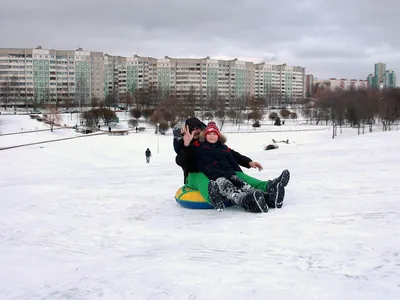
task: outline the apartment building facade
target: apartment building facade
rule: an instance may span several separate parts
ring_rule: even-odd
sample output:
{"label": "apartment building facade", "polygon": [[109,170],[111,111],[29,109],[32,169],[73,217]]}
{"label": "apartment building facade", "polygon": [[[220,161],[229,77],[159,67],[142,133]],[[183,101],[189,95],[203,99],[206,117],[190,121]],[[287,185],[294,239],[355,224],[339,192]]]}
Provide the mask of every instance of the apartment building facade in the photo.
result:
{"label": "apartment building facade", "polygon": [[368,81],[366,80],[350,79],[341,79],[331,78],[327,80],[314,80],[314,86],[319,86],[330,90],[331,91],[356,89],[354,90],[367,89],[368,87]]}
{"label": "apartment building facade", "polygon": [[386,89],[395,88],[396,86],[396,76],[394,71],[392,70],[386,70],[386,65],[385,63],[379,62],[374,65],[374,72],[373,74],[369,74],[367,78],[369,88],[378,89]]}
{"label": "apartment building facade", "polygon": [[305,97],[305,69],[299,66],[277,65],[241,61],[237,59],[227,60],[213,59],[209,57],[201,58],[171,58],[167,56],[160,59],[135,55],[131,57],[112,56],[101,52],[89,52],[80,48],[76,50],[56,50],[44,49],[40,46],[34,49],[0,49],[0,83],[3,96],[28,103],[40,102],[58,99],[63,100],[69,99],[82,104],[90,103],[90,99],[94,97],[102,99],[111,94],[122,97],[128,93],[132,95],[139,89],[151,86],[166,92],[174,92],[178,94],[192,93],[202,100],[215,94],[227,100],[249,96],[265,98],[273,98],[281,103],[289,103]]}
{"label": "apartment building facade", "polygon": [[312,97],[313,95],[313,90],[314,76],[312,74],[308,74],[306,75],[305,76],[305,89],[306,97]]}

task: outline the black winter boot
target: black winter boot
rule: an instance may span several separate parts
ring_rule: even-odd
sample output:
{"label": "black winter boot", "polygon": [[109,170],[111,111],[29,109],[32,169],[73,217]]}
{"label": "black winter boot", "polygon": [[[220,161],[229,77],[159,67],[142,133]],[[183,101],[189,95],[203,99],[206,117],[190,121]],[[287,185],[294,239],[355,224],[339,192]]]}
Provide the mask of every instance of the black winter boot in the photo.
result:
{"label": "black winter boot", "polygon": [[209,183],[208,188],[209,197],[210,203],[217,211],[222,211],[225,207],[223,200],[223,198],[220,193],[219,188],[216,182],[211,180]]}
{"label": "black winter boot", "polygon": [[249,212],[257,213],[264,212],[268,212],[268,206],[265,200],[263,193],[258,190],[253,191],[255,192],[250,193],[245,197],[243,198],[240,206],[246,211]]}
{"label": "black winter boot", "polygon": [[270,208],[280,208],[283,206],[283,202],[285,194],[285,187],[288,183],[290,179],[290,173],[288,170],[284,170],[279,177],[276,178],[268,182],[267,189],[265,196],[265,199],[267,203]]}

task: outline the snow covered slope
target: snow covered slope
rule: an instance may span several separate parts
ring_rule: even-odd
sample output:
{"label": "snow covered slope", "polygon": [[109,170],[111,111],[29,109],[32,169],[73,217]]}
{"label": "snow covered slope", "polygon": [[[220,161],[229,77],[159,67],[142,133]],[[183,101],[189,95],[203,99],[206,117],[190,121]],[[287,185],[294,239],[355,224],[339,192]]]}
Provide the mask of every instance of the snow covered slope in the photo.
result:
{"label": "snow covered slope", "polygon": [[[264,171],[246,170],[250,175],[267,179],[278,175],[283,168],[291,169],[292,179],[288,186],[284,208],[263,215],[247,213],[236,208],[228,208],[220,213],[213,210],[188,210],[177,205],[173,194],[182,184],[182,171],[175,165],[171,136],[157,136],[149,132],[122,136],[100,136],[8,150],[0,152],[0,299],[113,299],[399,299],[400,281],[400,183],[399,166],[400,132],[378,132],[358,137],[355,131],[349,131],[334,140],[325,132],[238,134],[228,135],[228,144],[236,150],[264,164]],[[296,145],[263,152],[262,145],[273,139],[294,139]],[[145,164],[144,150],[149,146],[153,153],[151,165]]]}

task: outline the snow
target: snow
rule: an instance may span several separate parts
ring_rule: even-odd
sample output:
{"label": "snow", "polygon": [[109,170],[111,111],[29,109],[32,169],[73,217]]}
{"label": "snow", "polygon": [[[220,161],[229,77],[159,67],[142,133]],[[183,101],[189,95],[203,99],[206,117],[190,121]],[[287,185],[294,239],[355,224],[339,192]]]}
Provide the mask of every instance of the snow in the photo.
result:
{"label": "snow", "polygon": [[[174,200],[175,191],[182,185],[183,175],[181,169],[175,165],[171,134],[158,136],[148,129],[144,132],[120,136],[102,135],[0,151],[0,299],[217,299],[398,299],[400,271],[399,240],[400,231],[399,172],[400,131],[380,132],[358,136],[356,130],[346,130],[333,141],[329,131],[305,131],[249,133],[227,133],[229,146],[263,164],[264,171],[244,170],[250,175],[263,179],[275,177],[285,168],[291,169],[292,178],[287,188],[284,207],[262,215],[247,213],[233,206],[219,213],[213,210],[191,210],[180,207]],[[32,134],[40,141],[63,130],[41,136],[37,133],[14,136],[0,136],[0,145],[19,143]],[[273,140],[290,140],[293,144],[281,144],[278,150],[263,151],[262,146]],[[152,152],[151,164],[145,164],[144,151],[148,146]],[[14,124],[1,125],[5,131]]]}

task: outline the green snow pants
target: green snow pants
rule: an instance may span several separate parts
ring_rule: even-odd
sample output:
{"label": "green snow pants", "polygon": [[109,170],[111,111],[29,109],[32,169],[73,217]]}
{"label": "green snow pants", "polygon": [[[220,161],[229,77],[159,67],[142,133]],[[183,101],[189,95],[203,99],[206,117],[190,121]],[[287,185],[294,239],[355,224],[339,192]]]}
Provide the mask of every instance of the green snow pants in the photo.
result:
{"label": "green snow pants", "polygon": [[[189,174],[186,180],[186,186],[193,189],[197,189],[205,200],[209,203],[208,187],[209,181],[208,177],[202,173],[189,173]],[[257,179],[246,174],[242,172],[236,172],[237,177],[245,182],[251,186],[262,191],[266,191],[268,182]]]}

